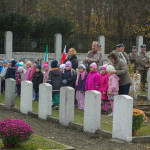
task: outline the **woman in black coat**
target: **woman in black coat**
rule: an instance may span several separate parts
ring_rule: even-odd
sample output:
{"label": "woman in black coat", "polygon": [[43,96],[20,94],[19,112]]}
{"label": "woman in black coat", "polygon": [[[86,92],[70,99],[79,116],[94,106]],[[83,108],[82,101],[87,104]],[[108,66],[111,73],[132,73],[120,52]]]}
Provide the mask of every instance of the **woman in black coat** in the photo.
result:
{"label": "woman in black coat", "polygon": [[64,61],[64,65],[67,61],[71,61],[72,65],[72,67],[76,72],[76,70],[78,66],[78,61],[76,55],[76,50],[74,48],[70,48],[68,52],[68,58]]}

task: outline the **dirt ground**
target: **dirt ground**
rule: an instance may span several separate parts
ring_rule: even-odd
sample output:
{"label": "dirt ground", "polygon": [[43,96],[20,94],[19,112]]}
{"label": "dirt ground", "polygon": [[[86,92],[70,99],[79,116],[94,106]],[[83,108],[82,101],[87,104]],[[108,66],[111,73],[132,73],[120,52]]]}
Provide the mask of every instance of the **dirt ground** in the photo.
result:
{"label": "dirt ground", "polygon": [[111,142],[111,139],[106,139],[102,137],[98,138],[93,138],[89,135],[85,134],[85,133],[74,130],[72,130],[68,128],[66,128],[58,124],[48,121],[41,120],[36,118],[31,118],[30,116],[21,114],[21,113],[14,112],[10,110],[5,110],[2,108],[0,108],[0,121],[1,121],[6,118],[19,119],[24,121],[28,123],[33,129],[35,134],[48,138],[67,145],[75,147],[78,150],[146,150],[150,149],[150,143],[145,144],[135,143],[121,143]]}

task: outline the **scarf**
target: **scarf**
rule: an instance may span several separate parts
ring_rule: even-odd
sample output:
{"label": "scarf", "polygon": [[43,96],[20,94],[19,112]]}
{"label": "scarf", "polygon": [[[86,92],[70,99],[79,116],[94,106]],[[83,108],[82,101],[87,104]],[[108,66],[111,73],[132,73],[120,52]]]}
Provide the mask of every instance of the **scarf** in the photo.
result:
{"label": "scarf", "polygon": [[59,69],[57,68],[52,68],[51,71]]}
{"label": "scarf", "polygon": [[77,77],[76,83],[76,87],[78,85],[78,81],[81,74],[81,79],[84,80],[84,79],[86,72],[84,70],[83,72],[78,74],[80,75]]}

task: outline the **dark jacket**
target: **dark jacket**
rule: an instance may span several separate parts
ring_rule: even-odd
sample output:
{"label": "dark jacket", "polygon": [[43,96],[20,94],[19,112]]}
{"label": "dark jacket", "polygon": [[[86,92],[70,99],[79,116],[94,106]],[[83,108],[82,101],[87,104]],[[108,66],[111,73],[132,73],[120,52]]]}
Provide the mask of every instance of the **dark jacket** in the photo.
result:
{"label": "dark jacket", "polygon": [[78,65],[78,61],[76,55],[72,55],[74,56],[68,58],[64,61],[64,65],[67,61],[71,61],[72,65],[72,67],[75,71],[77,69]]}
{"label": "dark jacket", "polygon": [[70,86],[74,88],[75,80],[76,80],[75,75],[75,74],[72,70],[66,71],[68,70],[64,70],[64,72],[62,72],[62,81],[66,79],[67,81],[67,83],[65,84],[62,83],[62,86]]}
{"label": "dark jacket", "polygon": [[87,75],[86,73],[83,80],[81,78],[81,74],[79,77],[78,84],[75,88],[76,90],[85,91],[85,87]]}
{"label": "dark jacket", "polygon": [[[55,90],[60,90],[62,81],[62,77],[61,73],[59,69],[55,69],[57,70],[53,70],[49,72],[49,80],[48,78],[47,83],[51,84],[52,85],[52,89]],[[59,91],[53,91],[53,93],[59,93]]]}
{"label": "dark jacket", "polygon": [[35,72],[33,76],[32,83],[33,81],[33,87],[34,89],[38,89],[40,84],[43,83],[43,74],[40,70],[40,72]]}
{"label": "dark jacket", "polygon": [[15,79],[15,76],[17,68],[15,67],[8,67],[5,78],[8,79],[6,78],[11,78]]}

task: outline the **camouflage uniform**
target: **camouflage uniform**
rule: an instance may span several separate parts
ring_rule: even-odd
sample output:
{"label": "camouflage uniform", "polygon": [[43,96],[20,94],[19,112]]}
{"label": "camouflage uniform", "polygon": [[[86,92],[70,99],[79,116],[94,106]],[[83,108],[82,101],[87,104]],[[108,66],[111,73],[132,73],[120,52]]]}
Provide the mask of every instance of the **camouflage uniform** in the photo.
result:
{"label": "camouflage uniform", "polygon": [[145,87],[145,85],[147,77],[148,68],[146,67],[145,66],[145,65],[149,65],[149,56],[145,53],[140,51],[136,56],[137,67],[137,71],[138,69],[140,76],[141,74],[141,82],[143,86],[144,89]]}

